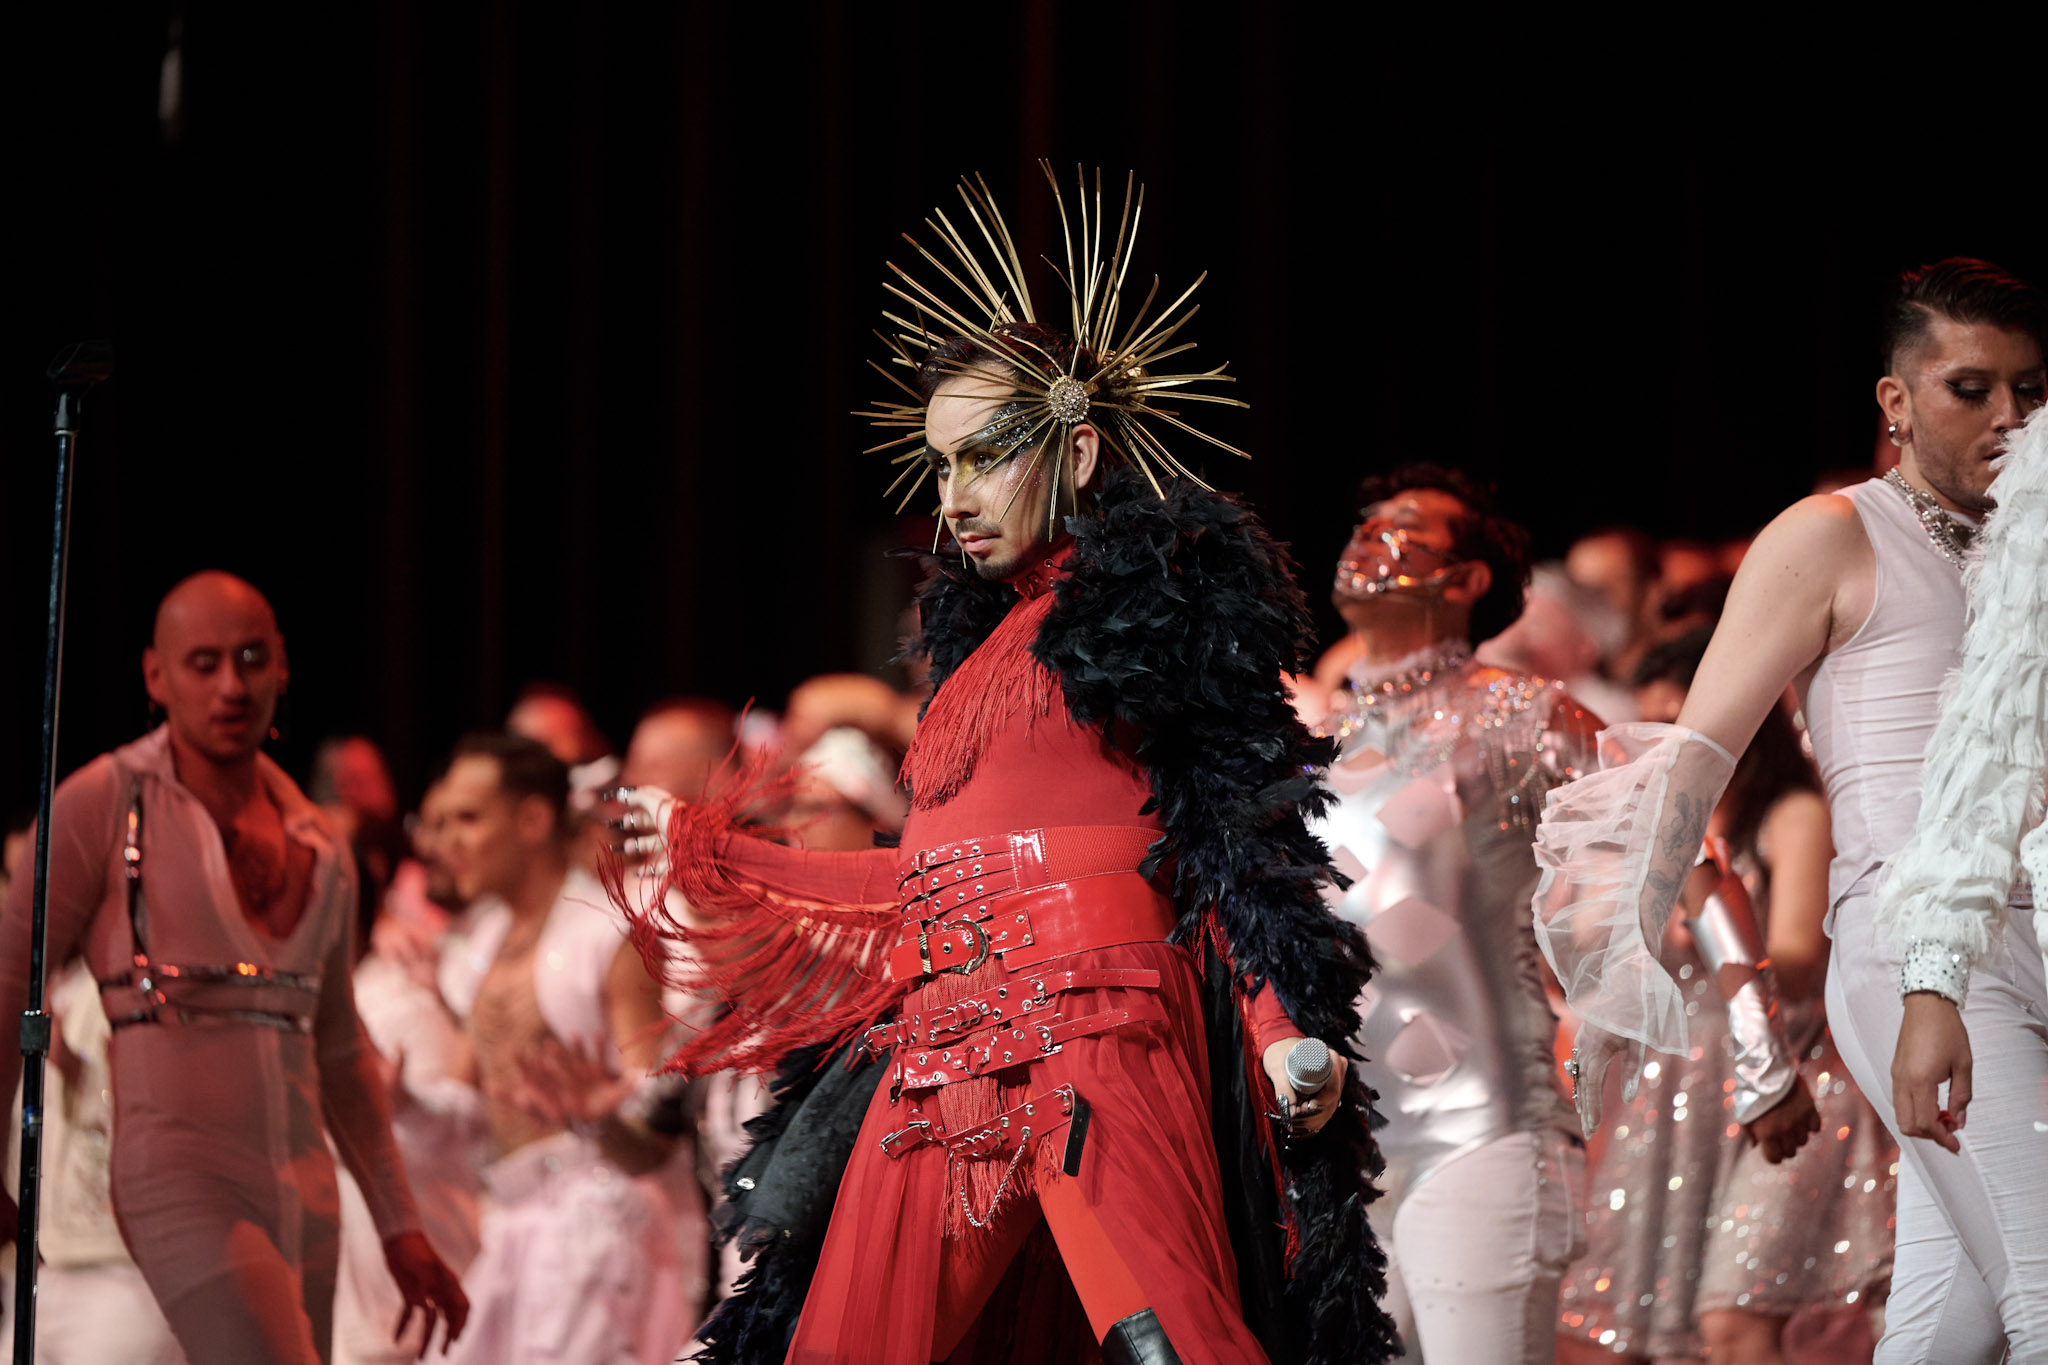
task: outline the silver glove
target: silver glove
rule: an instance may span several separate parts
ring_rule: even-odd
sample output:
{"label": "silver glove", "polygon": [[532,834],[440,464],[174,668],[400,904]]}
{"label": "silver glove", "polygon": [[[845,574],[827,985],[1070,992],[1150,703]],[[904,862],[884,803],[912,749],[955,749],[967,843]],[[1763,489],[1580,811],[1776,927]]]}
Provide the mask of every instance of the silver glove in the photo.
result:
{"label": "silver glove", "polygon": [[1749,1124],[1783,1099],[1797,1080],[1797,1063],[1775,1019],[1775,993],[1758,934],[1741,882],[1731,874],[1724,873],[1720,887],[1706,897],[1700,913],[1686,924],[1714,982],[1723,995],[1735,1064],[1734,1116],[1739,1123]]}

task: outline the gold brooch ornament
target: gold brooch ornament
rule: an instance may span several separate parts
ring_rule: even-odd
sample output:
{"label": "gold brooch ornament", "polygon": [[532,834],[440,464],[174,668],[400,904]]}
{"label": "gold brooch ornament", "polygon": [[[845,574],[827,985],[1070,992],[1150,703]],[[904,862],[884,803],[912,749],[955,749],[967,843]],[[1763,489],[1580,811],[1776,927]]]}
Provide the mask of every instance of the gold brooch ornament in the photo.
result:
{"label": "gold brooch ornament", "polygon": [[1085,420],[1090,407],[1088,386],[1078,379],[1062,376],[1054,381],[1047,391],[1047,406],[1054,419],[1070,427]]}
{"label": "gold brooch ornament", "polygon": [[[1067,296],[1068,318],[1060,344],[1050,348],[1039,339],[1052,325],[1039,322],[1014,240],[981,176],[963,177],[957,189],[966,215],[960,227],[939,208],[925,220],[944,258],[907,233],[904,238],[937,276],[936,288],[891,261],[885,289],[896,302],[885,307],[887,363],[869,362],[911,400],[883,400],[857,415],[902,433],[863,452],[898,450],[890,462],[903,467],[888,489],[891,495],[908,481],[897,511],[908,505],[931,471],[931,453],[925,441],[926,402],[902,371],[915,375],[944,343],[960,337],[1007,363],[1000,372],[981,363],[940,361],[941,373],[995,379],[1014,387],[1015,397],[998,418],[1006,460],[1030,449],[1028,476],[1052,453],[1053,496],[1048,503],[1049,520],[1056,520],[1061,485],[1072,486],[1072,429],[1086,422],[1106,447],[1141,471],[1163,497],[1162,477],[1186,477],[1207,488],[1166,446],[1167,427],[1246,459],[1247,453],[1194,427],[1159,399],[1248,407],[1240,400],[1188,388],[1204,381],[1231,382],[1225,366],[1198,372],[1157,374],[1158,363],[1194,348],[1176,337],[1198,309],[1187,304],[1206,272],[1161,311],[1152,312],[1160,288],[1156,276],[1135,316],[1120,334],[1117,329],[1131,253],[1142,212],[1144,189],[1128,176],[1115,239],[1108,244],[1099,170],[1091,194],[1086,174],[1077,168],[1078,235],[1050,163],[1040,161],[1059,212],[1066,268],[1046,262]],[[978,236],[993,263],[985,264],[972,242]]]}

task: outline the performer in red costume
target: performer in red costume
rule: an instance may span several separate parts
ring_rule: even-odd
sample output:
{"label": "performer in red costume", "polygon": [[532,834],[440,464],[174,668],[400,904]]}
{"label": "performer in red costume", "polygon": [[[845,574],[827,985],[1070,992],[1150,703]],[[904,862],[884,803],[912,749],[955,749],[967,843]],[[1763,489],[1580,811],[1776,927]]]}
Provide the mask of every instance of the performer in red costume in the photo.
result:
{"label": "performer in red costume", "polygon": [[[708,1360],[921,1365],[928,1361],[1214,1362],[1384,1360],[1393,1340],[1375,1302],[1384,1267],[1363,1218],[1373,1154],[1365,1093],[1342,1064],[1369,962],[1358,931],[1329,915],[1318,891],[1334,874],[1302,817],[1326,799],[1307,772],[1328,755],[1293,719],[1280,679],[1301,662],[1306,612],[1279,550],[1241,506],[1201,486],[1160,443],[1155,394],[1203,376],[1154,374],[1180,324],[1172,308],[1115,332],[1131,199],[1109,257],[1085,193],[1066,333],[1037,321],[1003,222],[976,181],[962,195],[998,260],[985,270],[941,213],[934,225],[958,263],[940,269],[970,296],[963,307],[900,272],[896,293],[931,324],[895,317],[894,357],[915,379],[877,418],[907,430],[905,464],[935,478],[958,557],[941,561],[921,597],[921,639],[937,686],[905,765],[914,801],[899,850],[807,855],[735,827],[759,788],[742,780],[682,808],[642,790],[635,804],[660,822],[663,867],[653,887],[621,881],[647,938],[686,937],[697,972],[731,1008],[674,1059],[685,1070],[780,1065],[779,1106],[751,1126],[756,1146],[730,1171],[731,1233],[759,1254],[748,1282],[702,1332]],[[1305,1034],[1338,1053],[1334,1078],[1311,1094],[1296,1093],[1282,1059]],[[672,887],[690,907],[687,925],[660,909]]]}

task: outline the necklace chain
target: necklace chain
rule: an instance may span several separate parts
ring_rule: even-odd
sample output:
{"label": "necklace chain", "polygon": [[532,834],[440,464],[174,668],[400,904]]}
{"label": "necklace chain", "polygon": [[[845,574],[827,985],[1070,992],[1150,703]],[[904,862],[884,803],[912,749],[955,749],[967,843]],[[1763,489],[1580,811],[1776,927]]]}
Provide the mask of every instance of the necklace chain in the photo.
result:
{"label": "necklace chain", "polygon": [[1440,680],[1459,674],[1472,658],[1471,646],[1463,641],[1450,641],[1419,657],[1412,656],[1408,666],[1390,674],[1352,678],[1342,690],[1342,699],[1325,724],[1329,735],[1345,746],[1353,735],[1370,725],[1383,726],[1389,737],[1404,733],[1415,712],[1430,701]]}
{"label": "necklace chain", "polygon": [[1549,701],[1557,695],[1555,685],[1536,678],[1503,673],[1487,680],[1482,688],[1471,682],[1472,649],[1460,640],[1389,676],[1354,678],[1318,732],[1337,740],[1347,760],[1363,747],[1375,751],[1385,763],[1413,777],[1423,777],[1450,762],[1467,745],[1496,798],[1499,830],[1533,829],[1545,789],[1578,776],[1549,735]]}
{"label": "necklace chain", "polygon": [[1966,551],[1975,531],[1960,521],[1929,494],[1908,482],[1895,466],[1885,474],[1884,481],[1898,491],[1909,504],[1935,548],[1956,567],[1964,568]]}

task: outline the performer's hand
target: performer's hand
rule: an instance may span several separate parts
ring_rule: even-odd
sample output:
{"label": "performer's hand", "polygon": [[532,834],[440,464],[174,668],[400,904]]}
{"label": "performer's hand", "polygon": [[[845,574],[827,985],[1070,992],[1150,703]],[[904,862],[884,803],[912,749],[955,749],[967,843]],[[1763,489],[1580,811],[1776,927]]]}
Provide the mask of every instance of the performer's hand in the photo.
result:
{"label": "performer's hand", "polygon": [[1585,1135],[1590,1138],[1601,1124],[1605,1074],[1611,1065],[1619,1062],[1627,1068],[1622,1097],[1624,1103],[1631,1102],[1636,1095],[1644,1067],[1644,1045],[1640,1042],[1619,1037],[1593,1024],[1581,1021],[1577,1031],[1572,1056],[1577,1065],[1577,1074],[1572,1079],[1572,1092]]}
{"label": "performer's hand", "polygon": [[387,1265],[404,1301],[404,1309],[394,1331],[394,1340],[402,1340],[416,1312],[424,1325],[418,1357],[424,1358],[431,1344],[437,1318],[446,1325],[441,1350],[444,1355],[464,1328],[470,1306],[456,1275],[441,1260],[423,1234],[408,1231],[384,1240],[383,1247]]}
{"label": "performer's hand", "polygon": [[1744,1127],[1757,1143],[1767,1163],[1776,1164],[1794,1155],[1820,1127],[1820,1117],[1812,1095],[1803,1077],[1795,1076],[1793,1086],[1776,1105]]}
{"label": "performer's hand", "polygon": [[678,802],[672,795],[657,787],[644,785],[636,787],[620,787],[604,793],[601,799],[622,812],[606,824],[607,843],[627,864],[637,866],[647,878],[660,878],[666,871],[666,832]]}
{"label": "performer's hand", "polygon": [[1289,1119],[1289,1135],[1308,1136],[1319,1132],[1337,1110],[1349,1061],[1332,1049],[1333,1074],[1322,1089],[1307,1095],[1297,1094],[1287,1077],[1286,1058],[1293,1045],[1301,1040],[1301,1035],[1291,1035],[1267,1045],[1262,1056],[1263,1067]]}
{"label": "performer's hand", "polygon": [[406,978],[426,990],[438,992],[437,979],[440,956],[440,940],[435,930],[399,915],[379,914],[370,933],[372,952],[400,968]]}
{"label": "performer's hand", "polygon": [[494,1089],[496,1098],[565,1128],[593,1124],[615,1113],[634,1088],[634,1081],[616,1073],[595,1047],[566,1045],[551,1035],[517,1055],[515,1080]]}
{"label": "performer's hand", "polygon": [[[1892,1066],[1893,1100],[1901,1135],[1930,1139],[1953,1154],[1961,1149],[1956,1134],[1964,1127],[1967,1107],[1972,1097],[1972,1048],[1958,1007],[1947,998],[1930,992],[1914,992],[1903,997],[1904,1012]],[[1943,1109],[1938,1090],[1943,1081],[1949,1085],[1948,1106]]]}

